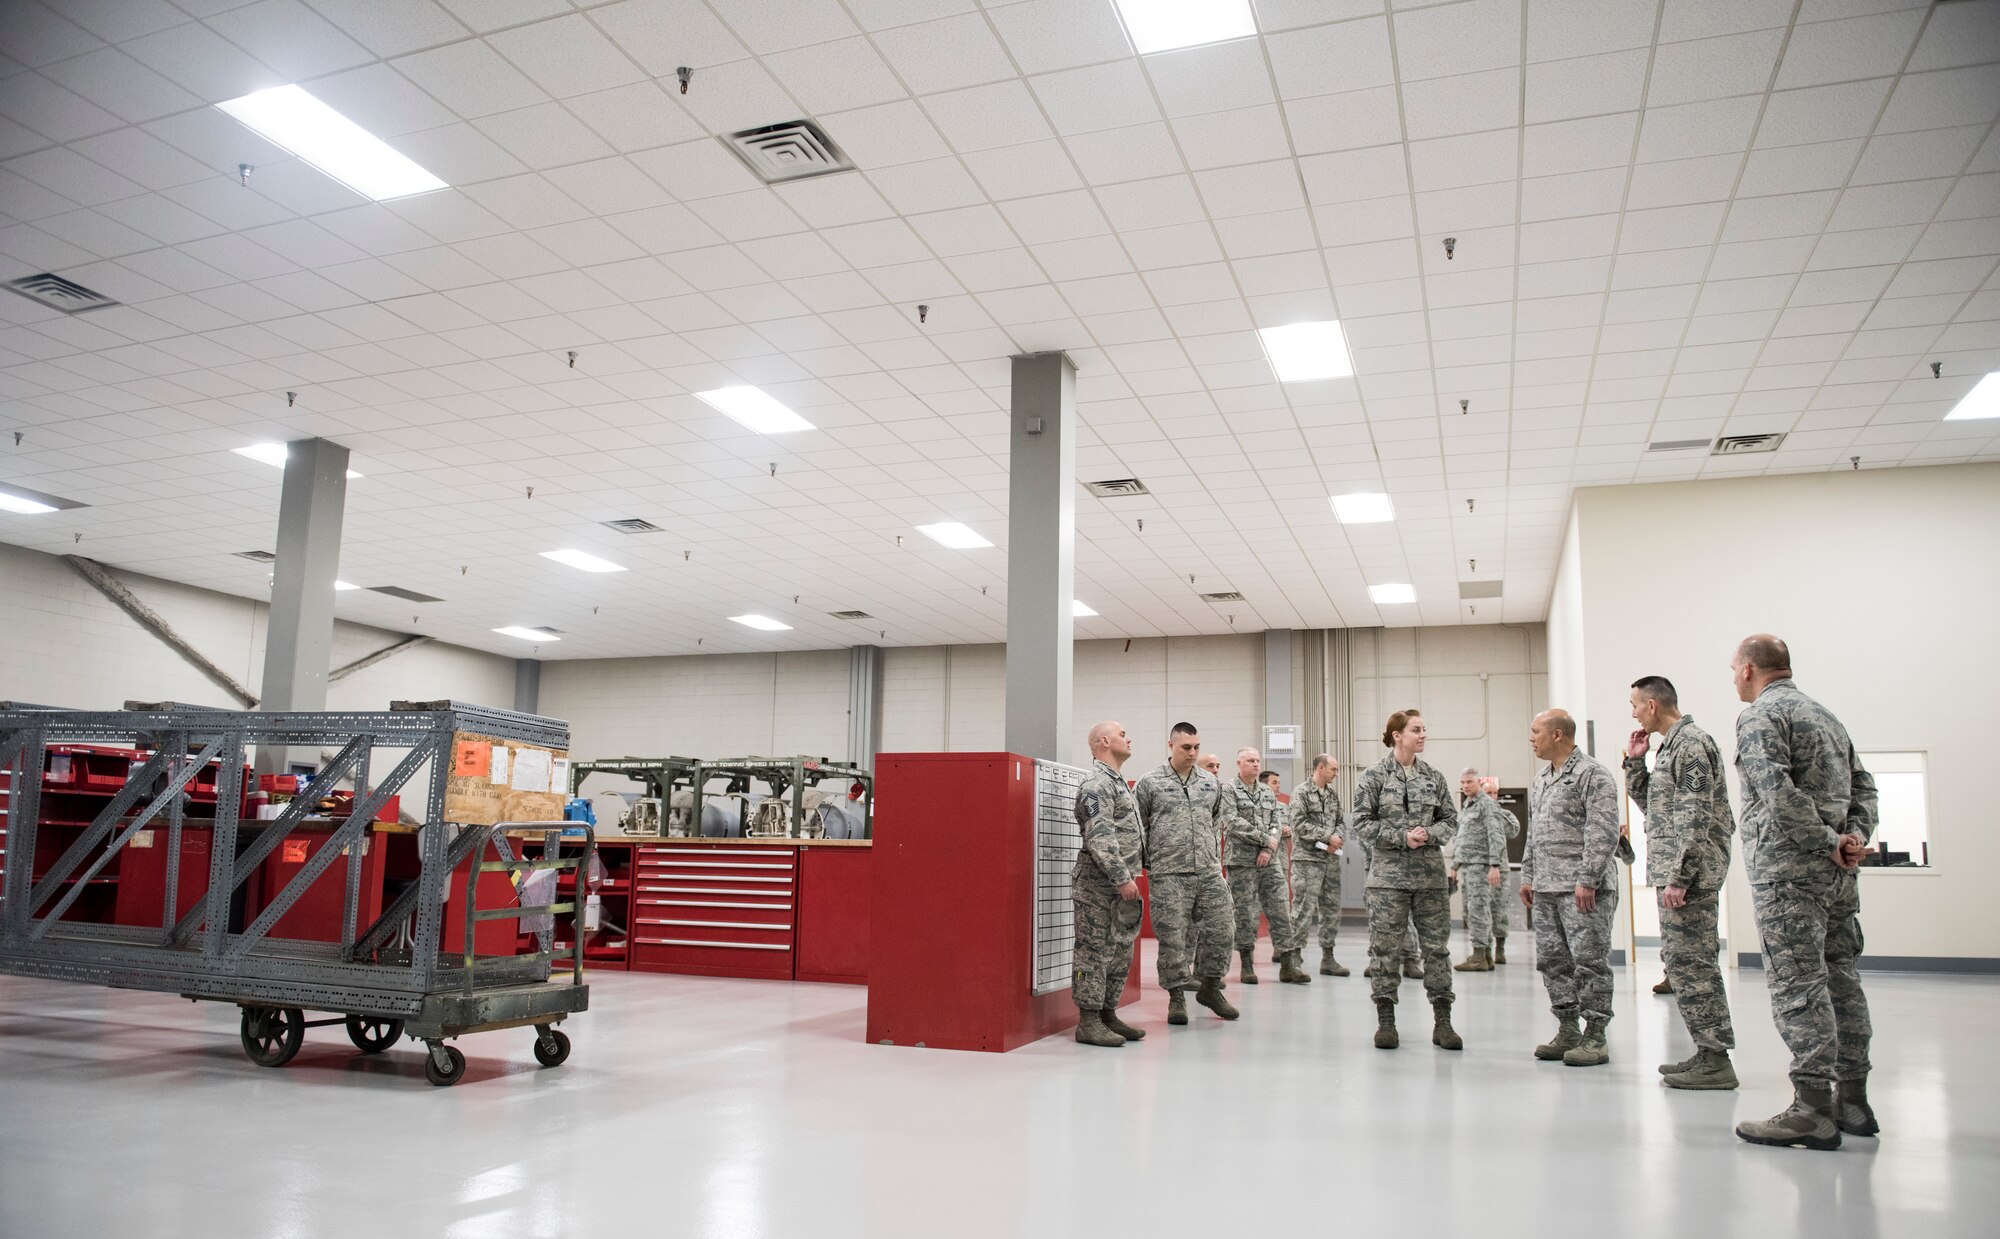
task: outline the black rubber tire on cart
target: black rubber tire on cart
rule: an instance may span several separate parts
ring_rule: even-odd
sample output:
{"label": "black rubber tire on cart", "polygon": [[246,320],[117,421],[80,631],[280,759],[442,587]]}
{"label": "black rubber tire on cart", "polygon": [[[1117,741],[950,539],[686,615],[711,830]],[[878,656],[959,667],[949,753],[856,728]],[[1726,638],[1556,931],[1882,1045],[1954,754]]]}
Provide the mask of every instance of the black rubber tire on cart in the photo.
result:
{"label": "black rubber tire on cart", "polygon": [[363,1053],[376,1054],[394,1046],[403,1034],[404,1024],[403,1020],[376,1016],[348,1015],[345,1022],[347,1034],[354,1045]]}
{"label": "black rubber tire on cart", "polygon": [[240,1037],[245,1052],[251,1061],[261,1066],[274,1068],[282,1066],[291,1060],[302,1046],[304,1034],[304,1013],[298,1008],[276,1008],[244,1007],[242,1011]]}
{"label": "black rubber tire on cart", "polygon": [[571,1048],[570,1039],[561,1030],[551,1027],[546,1030],[546,1035],[553,1043],[553,1048],[544,1042],[540,1029],[534,1045],[534,1055],[544,1067],[554,1067],[562,1064],[568,1058]]}
{"label": "black rubber tire on cart", "polygon": [[452,1046],[444,1046],[442,1049],[450,1064],[449,1071],[441,1071],[438,1066],[435,1055],[427,1051],[425,1058],[425,1074],[428,1081],[435,1086],[444,1087],[457,1084],[464,1078],[466,1063],[465,1057],[460,1050]]}

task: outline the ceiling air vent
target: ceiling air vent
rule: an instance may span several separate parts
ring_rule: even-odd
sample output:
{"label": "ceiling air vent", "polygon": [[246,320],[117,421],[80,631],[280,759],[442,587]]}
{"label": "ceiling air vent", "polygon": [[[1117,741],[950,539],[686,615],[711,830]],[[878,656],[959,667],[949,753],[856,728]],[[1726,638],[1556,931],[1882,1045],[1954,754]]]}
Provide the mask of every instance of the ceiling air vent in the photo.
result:
{"label": "ceiling air vent", "polygon": [[54,274],[46,272],[5,281],[5,287],[9,290],[54,310],[72,314],[114,306],[121,304],[102,294]]}
{"label": "ceiling air vent", "polygon": [[250,550],[233,553],[237,556],[261,563],[274,563],[276,559],[275,553],[262,550]]}
{"label": "ceiling air vent", "polygon": [[870,614],[859,610],[842,610],[827,613],[832,617],[856,621],[873,619]]}
{"label": "ceiling air vent", "polygon": [[1723,437],[1717,440],[1711,454],[1717,456],[1775,452],[1786,436],[1783,432]]}
{"label": "ceiling air vent", "polygon": [[786,182],[853,170],[855,166],[826,133],[814,122],[801,119],[730,133],[722,140],[766,184]]}
{"label": "ceiling air vent", "polygon": [[1093,495],[1103,498],[1142,496],[1150,493],[1147,487],[1136,478],[1124,478],[1085,483],[1086,487]]}
{"label": "ceiling air vent", "polygon": [[1244,601],[1244,597],[1240,592],[1234,591],[1221,591],[1223,592],[1205,593],[1200,596],[1205,600],[1214,603],[1231,603]]}
{"label": "ceiling air vent", "polygon": [[368,587],[371,591],[418,603],[428,603],[445,601],[444,599],[400,587],[390,586]]}
{"label": "ceiling air vent", "polygon": [[606,527],[625,534],[641,534],[663,532],[662,528],[640,518],[628,518],[601,522]]}
{"label": "ceiling air vent", "polygon": [[1489,580],[1485,581],[1459,581],[1459,595],[1462,600],[1471,600],[1498,597],[1502,595],[1502,580]]}
{"label": "ceiling air vent", "polygon": [[1663,452],[1704,449],[1710,447],[1711,440],[1704,438],[1700,439],[1668,440],[1650,442],[1647,448],[1648,452]]}

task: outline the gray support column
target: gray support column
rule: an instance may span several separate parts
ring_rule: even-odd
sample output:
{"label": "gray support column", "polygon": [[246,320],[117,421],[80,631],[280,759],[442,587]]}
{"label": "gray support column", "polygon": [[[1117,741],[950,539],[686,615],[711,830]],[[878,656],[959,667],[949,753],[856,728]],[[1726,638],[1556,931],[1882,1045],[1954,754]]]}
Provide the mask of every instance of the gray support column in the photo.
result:
{"label": "gray support column", "polygon": [[848,761],[854,765],[871,771],[881,740],[881,700],[883,668],[882,649],[869,645],[850,647],[850,691],[848,746]]}
{"label": "gray support column", "polygon": [[1087,757],[1071,741],[1075,492],[1075,368],[1067,355],[1058,352],[1012,357],[1005,744],[1009,752],[1079,765]]}
{"label": "gray support column", "polygon": [[[319,438],[288,443],[280,506],[275,568],[259,708],[266,711],[318,711],[326,709],[334,613],[334,586],[339,564],[349,452],[345,447]],[[283,771],[284,750],[260,745],[256,769],[261,773]],[[301,750],[301,760],[317,767],[317,750]]]}
{"label": "gray support column", "polygon": [[[1266,726],[1297,725],[1301,721],[1293,716],[1293,667],[1291,630],[1267,630],[1264,635],[1265,689],[1264,717]],[[1269,752],[1263,753],[1265,768],[1280,773],[1282,787],[1287,793],[1300,777],[1296,746],[1292,754],[1276,756]],[[1303,727],[1296,734],[1295,746],[1303,743]]]}
{"label": "gray support column", "polygon": [[536,659],[522,658],[516,660],[513,710],[532,714],[539,713],[539,696],[542,662]]}

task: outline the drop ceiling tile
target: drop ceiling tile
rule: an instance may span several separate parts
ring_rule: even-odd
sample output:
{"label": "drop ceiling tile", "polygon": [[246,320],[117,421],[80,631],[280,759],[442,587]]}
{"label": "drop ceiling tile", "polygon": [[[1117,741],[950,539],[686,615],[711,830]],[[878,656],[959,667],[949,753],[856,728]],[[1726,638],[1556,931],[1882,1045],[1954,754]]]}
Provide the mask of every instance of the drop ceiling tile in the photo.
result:
{"label": "drop ceiling tile", "polygon": [[2000,109],[2000,65],[1986,64],[1971,67],[1923,73],[1907,73],[1897,80],[1890,102],[1876,128],[1877,133],[1890,134],[1971,124],[1989,124]]}
{"label": "drop ceiling tile", "polygon": [[391,63],[402,74],[467,120],[547,102],[546,94],[481,41],[471,40],[399,58]]}
{"label": "drop ceiling tile", "polygon": [[1005,51],[981,15],[968,13],[937,20],[880,31],[874,35],[875,44],[911,90],[919,95],[957,89],[1010,78],[1015,74]]}
{"label": "drop ceiling tile", "polygon": [[1402,136],[1400,103],[1396,87],[1384,87],[1285,101],[1284,110],[1296,153],[1302,154],[1335,151],[1399,141]]}
{"label": "drop ceiling tile", "polygon": [[1919,9],[1904,10],[1821,22],[1802,22],[1792,29],[1776,82],[1778,90],[1892,75],[1901,69],[1926,15]]}
{"label": "drop ceiling tile", "polygon": [[606,143],[559,104],[547,103],[536,106],[488,116],[475,121],[475,126],[516,159],[529,168],[548,169],[606,157],[614,153]]}
{"label": "drop ceiling tile", "polygon": [[1637,157],[1642,162],[1664,161],[1743,151],[1757,122],[1762,103],[1761,98],[1748,96],[1664,107],[1650,107],[1644,116]]}
{"label": "drop ceiling tile", "polygon": [[371,53],[297,0],[263,0],[216,14],[206,20],[212,28],[291,81],[301,81],[364,63],[373,58]]}
{"label": "drop ceiling tile", "polygon": [[1602,3],[1595,0],[1551,0],[1532,6],[1528,14],[1527,49],[1530,62],[1560,60],[1647,46],[1652,42],[1657,0],[1617,0],[1613,3]]}
{"label": "drop ceiling tile", "polygon": [[653,77],[673,81],[677,66],[719,64],[742,59],[748,51],[702,0],[628,0],[591,11],[590,19]]}
{"label": "drop ceiling tile", "polygon": [[1521,109],[1521,72],[1516,67],[1485,72],[1406,83],[1403,87],[1403,104],[1406,135],[1413,140],[1477,132],[1519,125]]}
{"label": "drop ceiling tile", "polygon": [[1183,172],[1185,165],[1168,128],[1161,122],[1127,128],[1070,136],[1064,143],[1085,179],[1093,185],[1104,185]]}
{"label": "drop ceiling tile", "polygon": [[1291,153],[1276,107],[1267,106],[1177,119],[1171,125],[1189,167],[1199,169],[1254,163],[1285,157]]}
{"label": "drop ceiling tile", "polygon": [[1289,33],[1267,34],[1264,39],[1281,95],[1290,100],[1393,85],[1396,78],[1386,19],[1377,18],[1332,24]]}
{"label": "drop ceiling tile", "polygon": [[1531,177],[1560,175],[1603,168],[1626,167],[1632,160],[1634,134],[1638,126],[1639,113],[1629,112],[1596,117],[1529,126],[1525,131],[1522,164],[1523,174]]}
{"label": "drop ceiling tile", "polygon": [[1398,69],[1404,82],[1516,66],[1520,57],[1522,6],[1503,0],[1471,0],[1438,8],[1398,11],[1394,16]]}
{"label": "drop ceiling tile", "polygon": [[1757,147],[1763,148],[1862,138],[1872,130],[1893,82],[1887,78],[1776,92],[1769,97],[1757,135]]}
{"label": "drop ceiling tile", "polygon": [[1763,92],[1771,82],[1785,33],[1782,29],[1768,29],[1708,39],[1664,44],[1655,53],[1647,97],[1648,106],[1656,108]]}
{"label": "drop ceiling tile", "polygon": [[1175,117],[1252,107],[1276,102],[1261,43],[1253,39],[1244,39],[1146,57],[1142,63],[1167,116]]}
{"label": "drop ceiling tile", "polygon": [[1533,64],[1527,67],[1525,85],[1525,120],[1530,124],[1636,110],[1641,104],[1647,81],[1648,52],[1640,49]]}
{"label": "drop ceiling tile", "polygon": [[989,16],[1023,73],[1033,74],[1080,66],[1132,55],[1131,47],[1110,5],[1075,4],[1070,0],[1031,0],[992,8]]}

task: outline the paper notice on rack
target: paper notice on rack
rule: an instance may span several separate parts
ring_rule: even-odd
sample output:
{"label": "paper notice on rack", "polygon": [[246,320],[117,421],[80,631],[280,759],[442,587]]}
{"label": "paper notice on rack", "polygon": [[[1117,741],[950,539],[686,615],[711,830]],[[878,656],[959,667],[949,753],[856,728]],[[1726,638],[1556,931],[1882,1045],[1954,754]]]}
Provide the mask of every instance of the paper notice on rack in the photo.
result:
{"label": "paper notice on rack", "polygon": [[510,777],[510,750],[503,744],[496,743],[489,746],[491,752],[489,770],[487,777],[489,783],[495,786],[508,786]]}
{"label": "paper notice on rack", "polygon": [[552,754],[545,750],[524,748],[514,752],[512,774],[510,785],[514,790],[545,793],[551,790]]}
{"label": "paper notice on rack", "polygon": [[556,758],[553,762],[550,791],[558,795],[567,795],[569,790],[570,774],[570,760],[566,758]]}
{"label": "paper notice on rack", "polygon": [[[489,750],[495,747],[475,741],[459,741],[455,746],[452,775],[464,777],[485,777],[489,768]],[[500,751],[504,758],[504,748]]]}

